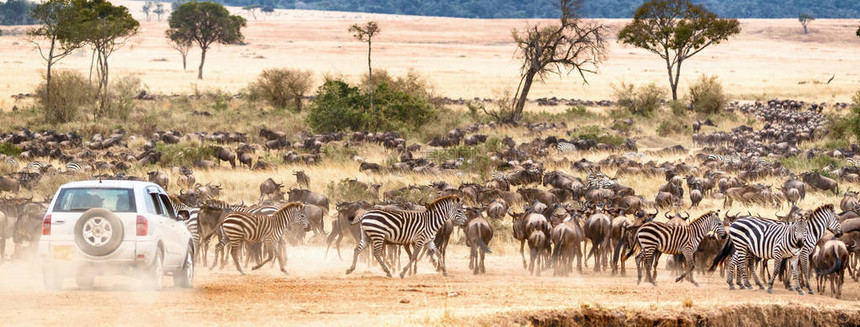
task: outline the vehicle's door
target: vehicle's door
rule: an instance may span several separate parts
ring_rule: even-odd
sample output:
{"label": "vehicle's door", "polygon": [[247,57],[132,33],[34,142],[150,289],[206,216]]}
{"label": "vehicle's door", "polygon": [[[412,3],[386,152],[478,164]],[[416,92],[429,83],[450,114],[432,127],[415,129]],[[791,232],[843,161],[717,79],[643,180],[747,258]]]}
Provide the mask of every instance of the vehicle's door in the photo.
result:
{"label": "vehicle's door", "polygon": [[165,262],[167,267],[176,267],[184,263],[185,256],[187,251],[190,238],[190,233],[185,224],[175,212],[168,196],[163,193],[159,193],[159,197],[168,217],[164,222],[165,244],[169,244],[170,260]]}

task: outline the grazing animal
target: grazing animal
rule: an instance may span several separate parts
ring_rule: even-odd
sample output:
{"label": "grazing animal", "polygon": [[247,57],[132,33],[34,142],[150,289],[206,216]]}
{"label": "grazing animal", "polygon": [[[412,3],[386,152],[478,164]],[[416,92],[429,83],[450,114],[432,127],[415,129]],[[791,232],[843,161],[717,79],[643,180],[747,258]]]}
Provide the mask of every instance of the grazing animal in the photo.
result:
{"label": "grazing animal", "polygon": [[591,249],[586,257],[586,265],[588,259],[594,256],[595,260],[594,272],[599,272],[604,267],[608,266],[610,247],[611,221],[609,216],[599,212],[591,215],[585,222],[584,227],[585,236],[590,240],[592,245]]}
{"label": "grazing animal", "polygon": [[693,280],[694,259],[693,257],[700,243],[705,237],[707,233],[712,231],[721,238],[726,238],[726,233],[718,211],[712,211],[703,215],[696,220],[686,225],[672,225],[665,223],[652,221],[644,224],[638,231],[636,235],[641,251],[636,258],[638,275],[637,284],[641,282],[643,269],[645,270],[646,280],[656,285],[655,276],[652,276],[652,268],[656,252],[670,254],[683,254],[687,263],[687,270],[677,278],[676,283],[686,278],[697,287],[698,283]]}
{"label": "grazing animal", "polygon": [[313,204],[322,208],[325,212],[329,212],[329,199],[325,196],[321,194],[313,192],[307,189],[299,189],[291,188],[288,193],[288,202],[301,202]]}
{"label": "grazing animal", "polygon": [[260,201],[262,202],[265,198],[272,199],[280,193],[280,197],[283,198],[283,194],[280,189],[283,188],[283,184],[276,183],[272,178],[268,178],[268,179],[261,183],[259,187],[260,193]]}
{"label": "grazing animal", "polygon": [[805,172],[801,175],[804,183],[805,183],[819,189],[824,190],[828,190],[832,191],[837,194],[839,193],[838,188],[838,183],[834,180],[814,172]]}
{"label": "grazing animal", "polygon": [[[545,233],[541,230],[535,230],[528,236],[528,243],[530,250],[530,262],[528,268],[531,274],[535,274],[540,277],[541,267],[546,264],[541,262],[545,256],[545,253],[548,252],[548,240]],[[537,270],[535,273],[535,262],[537,260]]]}
{"label": "grazing animal", "polygon": [[168,190],[169,182],[169,178],[167,174],[163,172],[159,171],[151,171],[147,173],[149,178],[149,181],[154,183],[157,184],[162,187],[165,191]]}
{"label": "grazing animal", "polygon": [[286,273],[285,264],[286,260],[279,243],[289,223],[299,223],[304,229],[308,229],[308,222],[303,211],[304,207],[303,203],[293,202],[285,205],[269,216],[240,212],[232,212],[226,215],[207,238],[220,226],[224,236],[216,246],[216,253],[222,250],[227,245],[231,245],[231,254],[239,274],[245,275],[239,263],[239,253],[244,242],[259,242],[267,247],[267,258],[251,270],[256,270],[270,261],[276,256],[279,263],[281,272]]}
{"label": "grazing animal", "polygon": [[[410,267],[417,261],[417,257],[420,251],[425,245],[429,247],[429,255],[434,255],[437,250],[433,240],[437,232],[447,220],[452,220],[455,225],[463,225],[466,220],[465,211],[462,206],[462,199],[458,196],[447,196],[438,199],[426,206],[427,211],[377,210],[369,210],[352,224],[359,223],[363,232],[360,242],[355,248],[353,261],[351,267],[345,272],[348,274],[354,271],[358,256],[368,245],[372,246],[374,256],[387,276],[391,278],[391,273],[385,262],[383,255],[383,245],[386,243],[402,245],[412,245],[413,250],[410,256],[410,261],[399,275],[402,279]],[[442,271],[444,276],[446,272],[443,264]]]}
{"label": "grazing animal", "polygon": [[220,166],[221,161],[226,161],[230,163],[232,168],[236,168],[236,154],[232,150],[218,146],[214,146],[214,154],[216,158],[216,163]]}
{"label": "grazing animal", "polygon": [[577,269],[580,274],[582,271],[582,243],[586,237],[579,223],[573,219],[568,220],[554,226],[551,233],[551,237],[553,244],[552,261],[555,268],[554,275],[564,276],[568,276],[573,267],[572,265],[574,256],[577,260]]}
{"label": "grazing animal", "polygon": [[296,176],[297,184],[309,188],[310,181],[310,177],[303,171],[295,171],[293,174]]}
{"label": "grazing animal", "polygon": [[[715,259],[709,271],[714,271],[719,264],[732,254],[729,264],[726,280],[732,290],[734,289],[733,278],[736,269],[739,274],[738,278],[743,278],[744,284],[738,286],[752,288],[748,276],[749,261],[756,257],[763,259],[775,259],[775,272],[780,270],[779,265],[783,264],[782,258],[791,258],[791,263],[792,276],[796,282],[796,289],[801,296],[803,292],[800,286],[798,275],[798,259],[808,228],[806,217],[801,217],[799,222],[793,223],[780,222],[768,219],[747,216],[735,220],[730,227],[730,242],[726,242],[723,248]],[[773,274],[769,282],[768,293],[772,293],[772,285],[777,274]],[[758,285],[758,277],[753,273]]]}
{"label": "grazing animal", "polygon": [[831,295],[837,299],[841,298],[845,270],[849,263],[849,257],[850,253],[849,248],[842,240],[830,240],[825,243],[813,257],[817,267],[816,270],[818,289],[821,294],[826,289],[825,280],[830,280],[831,291]]}
{"label": "grazing animal", "polygon": [[473,274],[486,273],[484,261],[486,253],[492,253],[488,246],[489,242],[492,240],[494,233],[492,228],[486,220],[482,217],[478,217],[468,222],[465,233],[466,235],[466,245],[471,248],[469,268],[473,270]]}
{"label": "grazing animal", "polygon": [[249,153],[245,151],[237,151],[237,155],[239,163],[242,165],[247,165],[248,169],[251,169],[252,167],[253,158],[250,153]]}
{"label": "grazing animal", "polygon": [[[835,212],[833,204],[826,204],[815,209],[806,221],[808,225],[808,231],[803,241],[803,245],[800,252],[800,256],[799,260],[801,272],[804,276],[800,281],[802,286],[806,286],[809,294],[814,294],[810,284],[809,285],[810,271],[809,257],[812,255],[814,249],[827,230],[833,233],[838,237],[842,235],[842,227]],[[777,265],[782,267],[782,264]]]}

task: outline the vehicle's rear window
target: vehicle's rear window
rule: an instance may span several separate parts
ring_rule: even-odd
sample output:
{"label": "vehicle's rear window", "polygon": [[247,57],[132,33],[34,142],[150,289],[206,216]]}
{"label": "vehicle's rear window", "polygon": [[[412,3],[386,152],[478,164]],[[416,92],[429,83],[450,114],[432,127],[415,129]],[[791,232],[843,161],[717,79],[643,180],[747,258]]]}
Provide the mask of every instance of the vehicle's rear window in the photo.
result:
{"label": "vehicle's rear window", "polygon": [[53,211],[58,212],[82,212],[92,208],[103,208],[115,212],[134,212],[136,207],[132,189],[120,188],[67,188],[60,191]]}

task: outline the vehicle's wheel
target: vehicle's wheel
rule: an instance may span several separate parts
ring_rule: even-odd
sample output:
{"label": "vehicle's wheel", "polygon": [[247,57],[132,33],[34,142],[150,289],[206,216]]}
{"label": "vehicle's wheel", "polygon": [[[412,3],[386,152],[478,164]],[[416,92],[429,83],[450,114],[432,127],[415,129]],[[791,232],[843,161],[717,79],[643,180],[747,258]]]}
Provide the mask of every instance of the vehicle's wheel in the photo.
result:
{"label": "vehicle's wheel", "polygon": [[103,256],[114,252],[121,244],[123,237],[123,228],[121,222],[113,213],[108,210],[100,208],[93,208],[84,212],[75,225],[74,233],[76,245],[85,253],[94,256]]}
{"label": "vehicle's wheel", "polygon": [[184,288],[193,288],[193,283],[195,271],[192,248],[189,246],[183,266],[180,270],[174,273],[174,284],[179,287]]}
{"label": "vehicle's wheel", "polygon": [[93,287],[94,282],[95,278],[95,274],[90,271],[86,269],[79,269],[76,273],[75,278],[77,286],[81,289],[89,289]]}
{"label": "vehicle's wheel", "polygon": [[163,287],[164,271],[163,254],[161,249],[157,250],[157,251],[152,263],[147,272],[146,281],[148,285],[146,286],[152,289],[157,291],[162,289]]}
{"label": "vehicle's wheel", "polygon": [[43,282],[45,289],[50,290],[59,290],[62,286],[62,280],[54,270],[50,267],[43,267],[42,271],[43,275]]}

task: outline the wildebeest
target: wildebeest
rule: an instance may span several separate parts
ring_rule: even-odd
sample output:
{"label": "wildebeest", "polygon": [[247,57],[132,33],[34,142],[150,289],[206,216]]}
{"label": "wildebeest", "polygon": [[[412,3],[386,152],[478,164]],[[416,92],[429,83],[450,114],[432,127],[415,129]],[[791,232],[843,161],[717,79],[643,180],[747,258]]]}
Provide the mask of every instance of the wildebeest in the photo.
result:
{"label": "wildebeest", "polygon": [[304,185],[303,186],[307,188],[309,188],[310,181],[310,177],[303,171],[299,170],[300,171],[296,171],[292,174],[296,176],[297,184],[300,186]]}
{"label": "wildebeest", "polygon": [[609,246],[609,238],[611,231],[611,221],[608,215],[601,212],[595,212],[586,219],[584,226],[585,235],[591,242],[592,247],[585,259],[587,264],[587,260],[593,256],[595,257],[595,262],[594,271],[599,272],[602,267],[608,266],[608,255],[610,251]]}
{"label": "wildebeest", "polygon": [[492,228],[484,218],[478,217],[468,222],[465,230],[466,240],[466,245],[470,247],[470,259],[469,268],[472,269],[474,274],[485,273],[486,271],[484,261],[486,253],[491,253],[488,244],[492,240],[494,232]]}
{"label": "wildebeest", "polygon": [[237,158],[240,164],[241,165],[245,165],[250,169],[252,168],[253,156],[252,158],[251,154],[245,151],[237,151]]}
{"label": "wildebeest", "polygon": [[260,199],[261,203],[264,199],[273,199],[279,197],[277,196],[280,192],[280,198],[283,199],[283,192],[281,192],[281,188],[285,185],[277,183],[271,178],[269,178],[261,183],[259,187],[260,193]]}
{"label": "wildebeest", "polygon": [[507,211],[507,203],[499,198],[494,200],[488,205],[486,207],[487,216],[494,219],[503,219]]}
{"label": "wildebeest", "polygon": [[4,177],[0,177],[0,191],[11,192],[18,192],[20,188],[20,182],[16,179],[12,177],[6,176],[2,176]]}
{"label": "wildebeest", "polygon": [[325,196],[321,194],[313,192],[307,189],[303,189],[291,188],[288,193],[288,202],[301,202],[313,204],[321,208],[326,212],[330,211],[329,210],[329,199]]}
{"label": "wildebeest", "polygon": [[578,272],[582,273],[582,244],[585,238],[584,232],[577,221],[574,218],[556,225],[552,230],[551,238],[554,245],[552,255],[552,259],[555,268],[554,275],[567,276],[572,270],[573,258],[576,257]]}
{"label": "wildebeest", "polygon": [[846,267],[850,264],[849,259],[850,251],[848,246],[842,240],[828,240],[814,255],[812,259],[816,266],[817,284],[819,293],[823,293],[826,287],[825,281],[829,279],[831,288],[831,295],[838,299],[841,297],[845,271]]}
{"label": "wildebeest", "polygon": [[[548,240],[545,233],[541,230],[534,230],[527,239],[530,250],[530,262],[528,266],[529,273],[540,276],[541,271],[546,252],[549,252]],[[535,261],[537,261],[537,270],[535,273]]]}
{"label": "wildebeest", "polygon": [[804,183],[808,184],[816,188],[823,190],[828,190],[838,194],[838,183],[834,180],[830,178],[815,172],[805,172],[801,175]]}
{"label": "wildebeest", "polygon": [[217,160],[217,163],[219,166],[221,161],[226,161],[230,163],[232,168],[236,168],[236,154],[230,149],[219,146],[213,146],[214,154]]}
{"label": "wildebeest", "polygon": [[159,171],[151,171],[147,173],[149,177],[149,181],[159,185],[160,186],[166,191],[168,190],[169,180],[169,178],[167,174],[163,172]]}

